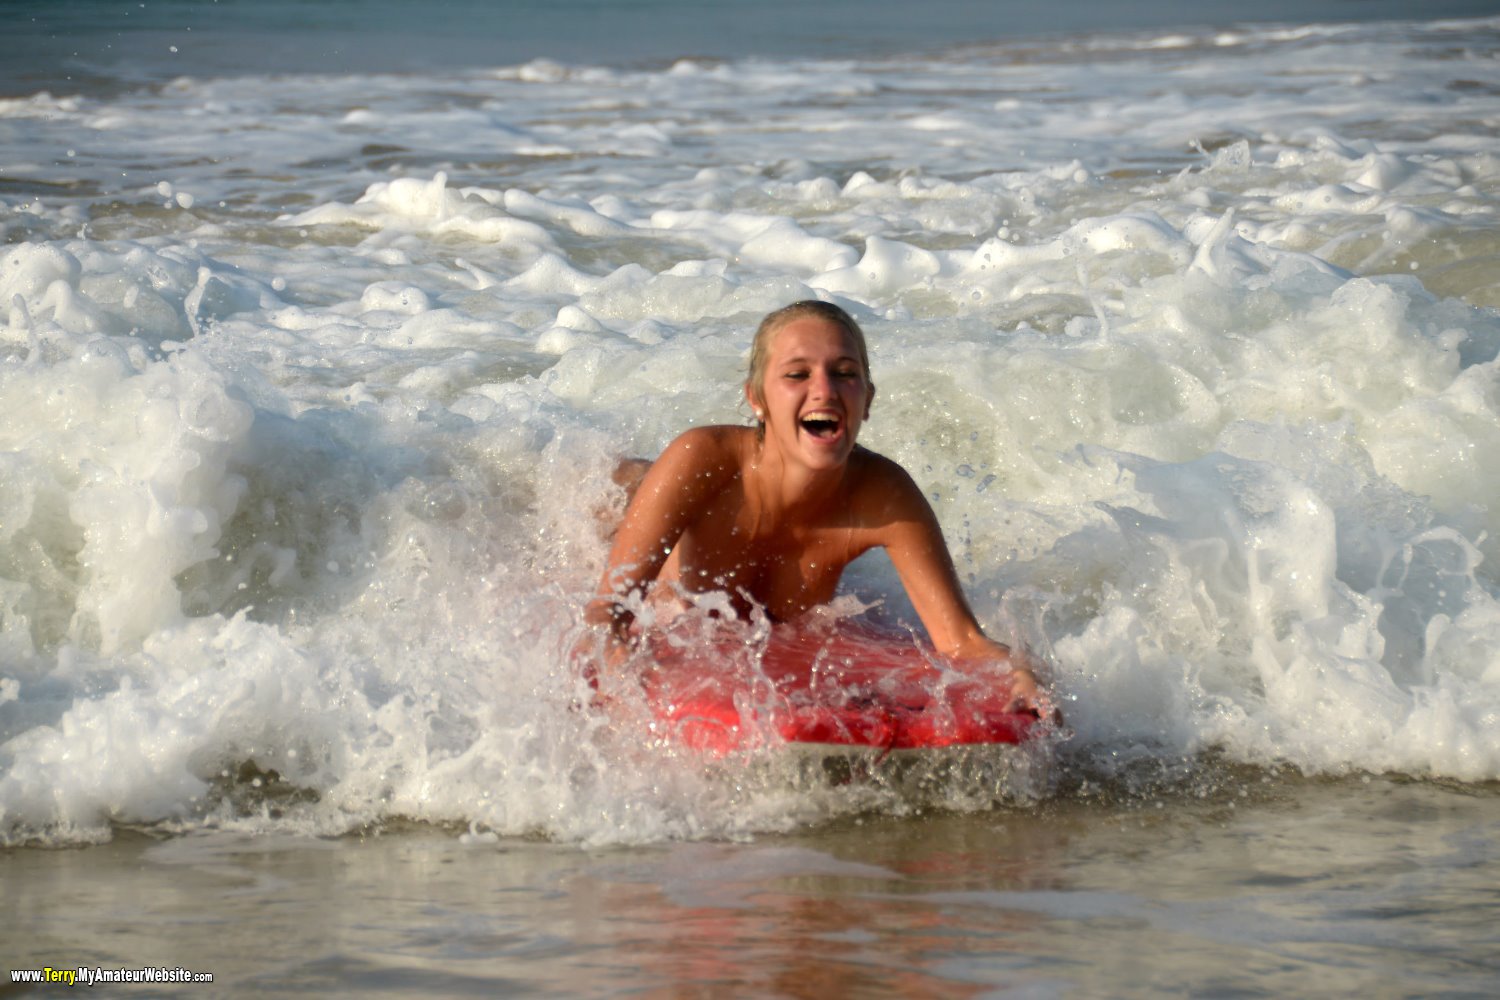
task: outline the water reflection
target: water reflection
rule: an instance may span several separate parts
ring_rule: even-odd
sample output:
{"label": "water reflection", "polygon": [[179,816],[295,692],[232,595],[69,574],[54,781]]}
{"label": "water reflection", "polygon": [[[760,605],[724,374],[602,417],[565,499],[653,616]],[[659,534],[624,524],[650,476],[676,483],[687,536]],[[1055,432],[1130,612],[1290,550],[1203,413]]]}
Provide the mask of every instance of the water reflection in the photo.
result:
{"label": "water reflection", "polygon": [[1151,996],[1164,990],[1202,995],[1479,995],[1500,983],[1491,924],[1500,889],[1500,788],[1383,780],[1282,780],[1239,804],[1159,797],[1107,804],[1078,798],[980,814],[866,818],[753,842],[678,844],[595,852],[540,842],[463,843],[455,832],[426,827],[334,841],[218,833],[157,840],[126,834],[101,847],[63,851],[13,850],[0,854],[0,877],[13,918],[6,935],[13,968],[161,965],[213,972],[227,994],[288,995],[356,988],[384,992],[605,995],[968,996],[1013,988],[1031,995]]}

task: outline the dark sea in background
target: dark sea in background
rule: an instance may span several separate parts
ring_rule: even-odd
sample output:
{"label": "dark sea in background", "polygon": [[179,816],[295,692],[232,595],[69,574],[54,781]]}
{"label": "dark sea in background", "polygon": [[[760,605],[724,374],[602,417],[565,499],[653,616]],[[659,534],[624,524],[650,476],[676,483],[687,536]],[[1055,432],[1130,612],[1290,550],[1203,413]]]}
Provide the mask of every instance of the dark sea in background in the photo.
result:
{"label": "dark sea in background", "polygon": [[963,46],[1144,30],[1231,27],[1244,24],[1403,21],[1492,16],[1500,11],[1493,0],[1272,0],[1255,4],[1170,0],[1136,3],[1078,0],[1047,4],[1008,0],[827,0],[816,4],[787,0],[441,0],[422,4],[402,0],[82,0],[13,0],[2,5],[6,37],[0,69],[0,94],[58,88],[60,79],[80,88],[160,81],[180,76],[304,73],[403,73],[489,67],[542,59],[594,65],[645,66],[687,58],[847,58],[936,51]]}

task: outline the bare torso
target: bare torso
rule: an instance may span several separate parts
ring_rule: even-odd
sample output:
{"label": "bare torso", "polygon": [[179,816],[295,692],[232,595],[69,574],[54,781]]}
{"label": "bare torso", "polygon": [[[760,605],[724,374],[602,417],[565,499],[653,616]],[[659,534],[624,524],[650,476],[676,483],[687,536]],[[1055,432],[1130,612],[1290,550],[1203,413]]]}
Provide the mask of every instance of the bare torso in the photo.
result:
{"label": "bare torso", "polygon": [[815,506],[799,510],[793,515],[776,511],[763,495],[753,432],[736,428],[729,444],[737,467],[709,492],[671,551],[656,582],[668,593],[679,589],[694,593],[724,591],[742,616],[756,605],[774,620],[788,620],[832,599],[845,567],[871,546],[863,525],[862,484],[883,460],[860,448],[852,455],[839,490]]}

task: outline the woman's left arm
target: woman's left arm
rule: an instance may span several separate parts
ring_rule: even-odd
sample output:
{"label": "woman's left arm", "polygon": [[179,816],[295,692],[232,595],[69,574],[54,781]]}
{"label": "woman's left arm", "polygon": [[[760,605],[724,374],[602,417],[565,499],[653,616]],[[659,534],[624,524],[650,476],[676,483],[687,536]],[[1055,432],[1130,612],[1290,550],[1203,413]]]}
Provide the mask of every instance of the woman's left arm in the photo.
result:
{"label": "woman's left arm", "polygon": [[890,460],[881,460],[879,507],[867,524],[875,532],[874,542],[886,550],[915,609],[938,650],[950,659],[1007,663],[1013,676],[1012,704],[1044,716],[1052,715],[1052,707],[1036,676],[1041,664],[1022,649],[1014,649],[985,636],[963,593],[950,553],[932,508],[905,470]]}

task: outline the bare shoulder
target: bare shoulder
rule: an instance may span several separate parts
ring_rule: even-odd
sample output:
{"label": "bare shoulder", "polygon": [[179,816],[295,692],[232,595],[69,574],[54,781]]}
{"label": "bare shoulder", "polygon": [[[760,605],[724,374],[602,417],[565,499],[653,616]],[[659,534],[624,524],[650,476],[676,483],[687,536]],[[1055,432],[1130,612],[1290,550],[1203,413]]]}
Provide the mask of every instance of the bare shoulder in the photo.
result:
{"label": "bare shoulder", "polygon": [[658,462],[697,472],[724,471],[738,471],[745,462],[747,438],[754,435],[748,428],[725,425],[710,425],[692,428],[682,433],[667,446]]}
{"label": "bare shoulder", "polygon": [[704,425],[691,428],[678,435],[669,447],[691,447],[713,449],[738,453],[747,437],[753,437],[753,431],[746,427],[730,425]]}
{"label": "bare shoulder", "polygon": [[906,519],[930,509],[920,489],[905,468],[890,458],[864,448],[858,448],[852,460],[858,479],[855,489],[856,506],[866,523],[877,523],[893,519]]}
{"label": "bare shoulder", "polygon": [[753,437],[753,432],[741,427],[717,425],[696,427],[684,432],[672,441],[646,472],[639,486],[654,494],[686,494],[699,499],[715,494],[742,471],[748,455],[746,436]]}

